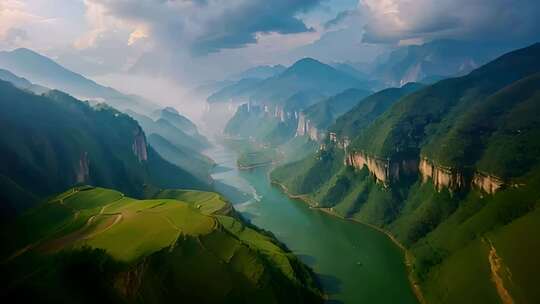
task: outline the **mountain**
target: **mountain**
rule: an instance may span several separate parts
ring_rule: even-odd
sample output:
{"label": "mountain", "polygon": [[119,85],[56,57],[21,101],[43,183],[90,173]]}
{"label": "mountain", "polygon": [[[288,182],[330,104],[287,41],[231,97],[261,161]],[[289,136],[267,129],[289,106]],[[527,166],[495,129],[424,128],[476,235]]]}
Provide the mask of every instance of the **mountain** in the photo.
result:
{"label": "mountain", "polygon": [[18,88],[25,90],[28,90],[35,93],[39,95],[40,94],[47,92],[49,89],[45,87],[38,85],[32,83],[26,79],[21,77],[19,77],[9,71],[2,69],[0,69],[0,80],[6,81],[9,82]]}
{"label": "mountain", "polygon": [[264,80],[254,91],[251,95],[251,100],[255,102],[272,103],[282,103],[296,93],[303,91],[316,91],[321,95],[331,96],[350,88],[366,88],[367,84],[353,77],[330,66],[311,58],[305,58],[298,61],[281,73],[271,78]]}
{"label": "mountain", "polygon": [[540,270],[540,266],[533,257],[540,255],[540,242],[530,234],[540,229],[539,196],[540,174],[540,43],[508,53],[461,77],[446,79],[403,96],[374,120],[357,108],[341,117],[331,129],[341,134],[329,139],[319,152],[299,161],[274,170],[271,175],[274,182],[282,184],[293,195],[299,195],[315,207],[323,207],[335,214],[384,229],[406,248],[413,283],[427,303],[458,303],[462,302],[489,303],[499,302],[534,303],[540,300],[532,275]]}
{"label": "mountain", "polygon": [[64,190],[76,184],[85,183],[118,189],[132,196],[142,197],[144,187],[208,189],[209,185],[188,172],[169,163],[159,156],[147,143],[146,136],[137,122],[128,116],[103,104],[93,107],[86,102],[80,101],[60,91],[52,90],[40,96],[17,88],[7,82],[0,81],[0,124],[2,131],[0,135],[0,178],[2,189],[2,204],[12,211],[20,210],[17,199],[26,196],[41,198]]}
{"label": "mountain", "polygon": [[382,90],[367,97],[358,102],[346,113],[337,119],[335,124],[330,129],[330,131],[335,133],[340,137],[345,137],[352,138],[361,130],[375,120],[388,109],[397,101],[402,97],[407,95],[423,87],[421,84],[415,83],[408,83],[400,88],[390,88]]}
{"label": "mountain", "polygon": [[216,165],[213,161],[207,157],[191,149],[188,149],[182,146],[178,146],[173,144],[165,138],[155,133],[151,133],[148,137],[148,143],[167,161],[189,172],[200,179],[209,183],[213,182],[210,176],[210,170]]}
{"label": "mountain", "polygon": [[366,73],[357,69],[353,66],[347,63],[340,62],[338,63],[333,63],[329,65],[331,66],[339,71],[346,73],[355,78],[359,80],[365,80],[369,79],[369,75]]}
{"label": "mountain", "polygon": [[[129,110],[125,112],[138,122],[145,132],[150,135],[153,134],[157,134],[166,139],[171,143],[180,148],[197,153],[209,147],[209,142],[205,137],[197,133],[191,135],[182,130],[177,127],[178,123],[174,123],[160,116],[155,120],[148,116],[142,115]],[[164,112],[162,111],[158,113]]]}
{"label": "mountain", "polygon": [[171,107],[166,107],[166,108],[154,111],[153,116],[159,118],[165,119],[172,124],[177,128],[190,135],[194,136],[198,134],[198,130],[196,125],[190,120],[186,117],[182,115],[175,109]]}
{"label": "mountain", "polygon": [[272,77],[277,75],[283,72],[287,68],[282,65],[262,65],[260,66],[256,66],[248,69],[230,77],[232,79],[239,79],[237,80],[246,79],[264,79]]}
{"label": "mountain", "polygon": [[7,286],[0,295],[3,302],[16,297],[23,302],[68,303],[173,303],[177,302],[198,303],[323,303],[322,294],[316,283],[314,274],[273,237],[247,223],[238,216],[230,204],[217,194],[199,191],[169,190],[154,191],[148,200],[133,199],[117,191],[86,186],[81,186],[52,197],[46,202],[24,214],[13,223],[8,233],[3,229],[0,235],[3,244],[0,282]]}
{"label": "mountain", "polygon": [[493,45],[486,43],[480,43],[451,40],[437,40],[421,45],[414,45],[401,47],[390,53],[388,58],[375,67],[371,74],[388,86],[399,86],[409,82],[424,82],[425,78],[429,84],[429,79],[453,77],[466,74],[509,50],[506,46]]}
{"label": "mountain", "polygon": [[81,75],[67,69],[50,59],[28,49],[20,48],[12,51],[0,51],[0,68],[8,70],[35,83],[54,89],[66,92],[80,99],[87,99],[105,102],[114,107],[122,111],[129,109],[142,113],[148,113],[157,108],[157,106],[141,97],[134,95],[127,95],[119,92],[112,88],[103,86]]}
{"label": "mountain", "polygon": [[370,91],[355,89],[348,89],[348,90],[329,98],[315,104],[302,111],[299,115],[298,124],[296,134],[298,136],[308,135],[314,140],[318,140],[324,137],[327,128],[335,122],[336,118],[340,116],[355,106],[358,102],[371,93]]}
{"label": "mountain", "polygon": [[210,95],[207,99],[208,103],[227,102],[233,100],[248,101],[251,93],[262,81],[261,79],[253,78],[244,78],[230,85],[225,87]]}
{"label": "mountain", "polygon": [[280,74],[262,81],[243,96],[249,96],[249,103],[247,107],[238,108],[237,112],[229,121],[225,129],[225,133],[235,136],[251,137],[264,142],[270,142],[274,144],[281,144],[293,137],[298,127],[299,119],[301,119],[300,112],[320,101],[349,89],[366,87],[367,83],[359,80],[330,66],[310,58],[305,58],[297,62]]}

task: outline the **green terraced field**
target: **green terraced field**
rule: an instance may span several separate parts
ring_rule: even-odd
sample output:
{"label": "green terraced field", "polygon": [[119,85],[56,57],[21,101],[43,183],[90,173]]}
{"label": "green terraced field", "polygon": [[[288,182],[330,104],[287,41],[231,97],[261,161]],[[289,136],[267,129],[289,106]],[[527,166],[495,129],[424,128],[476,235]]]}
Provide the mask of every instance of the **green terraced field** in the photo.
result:
{"label": "green terraced field", "polygon": [[[0,269],[17,277],[5,276],[9,287],[7,294],[30,290],[38,294],[43,290],[58,289],[55,295],[60,302],[72,298],[74,291],[61,289],[65,276],[75,276],[70,279],[75,285],[82,284],[87,280],[82,273],[75,274],[64,267],[75,267],[70,264],[74,258],[78,266],[92,264],[91,270],[100,272],[96,279],[105,286],[102,291],[129,301],[134,297],[144,302],[161,302],[181,299],[190,302],[217,303],[247,303],[253,299],[260,303],[272,303],[321,302],[322,298],[312,272],[307,268],[291,253],[272,237],[243,222],[234,212],[229,203],[216,193],[181,190],[160,190],[153,194],[151,199],[139,200],[127,197],[115,190],[83,186],[66,191],[52,198],[47,202],[23,214],[15,224],[14,235],[2,235],[6,247],[2,252],[3,265]],[[137,286],[125,286],[133,283],[128,280],[138,280]],[[76,299],[84,299],[77,294]]]}

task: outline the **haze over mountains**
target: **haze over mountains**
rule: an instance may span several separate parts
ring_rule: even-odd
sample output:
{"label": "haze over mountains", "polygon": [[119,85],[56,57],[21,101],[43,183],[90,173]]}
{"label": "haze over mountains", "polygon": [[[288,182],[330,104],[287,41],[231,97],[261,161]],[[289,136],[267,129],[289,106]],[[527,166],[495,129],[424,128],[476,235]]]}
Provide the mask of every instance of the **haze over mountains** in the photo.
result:
{"label": "haze over mountains", "polygon": [[52,60],[35,52],[28,49],[21,48],[11,51],[0,51],[0,67],[9,71],[19,76],[29,79],[33,82],[54,89],[62,90],[79,98],[93,100],[97,102],[106,102],[112,106],[116,107],[120,110],[131,109],[144,112],[158,109],[157,105],[138,96],[123,94],[112,88],[103,86],[81,75],[71,71],[61,66]]}
{"label": "haze over mountains", "polygon": [[257,303],[490,304],[539,303],[540,220],[540,5],[537,0],[507,1],[306,0],[120,1],[6,1],[0,3],[0,285],[0,302],[57,303]]}

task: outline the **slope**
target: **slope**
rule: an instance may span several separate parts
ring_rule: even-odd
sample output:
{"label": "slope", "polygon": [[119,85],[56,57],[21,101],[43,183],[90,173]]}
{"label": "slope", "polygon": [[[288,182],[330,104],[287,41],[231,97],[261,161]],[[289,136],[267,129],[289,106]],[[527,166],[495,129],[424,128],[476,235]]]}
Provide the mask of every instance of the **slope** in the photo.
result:
{"label": "slope", "polygon": [[146,136],[138,124],[128,116],[104,105],[93,108],[87,104],[59,91],[50,91],[45,95],[39,96],[19,89],[6,82],[0,81],[0,124],[3,131],[0,135],[0,156],[2,160],[0,167],[0,174],[29,193],[39,197],[46,196],[78,183],[88,183],[115,188],[132,195],[141,197],[144,186],[195,188],[207,189],[208,185],[187,172],[163,160],[146,142]]}
{"label": "slope", "polygon": [[43,298],[52,301],[85,303],[104,300],[115,303],[156,302],[162,303],[183,301],[206,303],[321,303],[322,299],[311,272],[273,238],[246,224],[235,216],[229,204],[214,193],[171,190],[161,191],[155,194],[155,199],[139,201],[112,190],[84,186],[68,190],[22,216],[14,225],[13,233],[9,239],[16,241],[17,248],[26,248],[4,260],[2,282],[6,288],[1,297],[17,296],[27,300]]}
{"label": "slope", "polygon": [[103,101],[116,108],[122,111],[128,109],[143,113],[148,113],[157,108],[158,106],[143,98],[135,95],[127,95],[119,92],[112,88],[103,86],[81,75],[67,69],[47,57],[25,48],[21,48],[11,51],[0,51],[0,67],[8,70],[33,82],[53,89],[57,89],[68,93],[81,99],[89,99]]}

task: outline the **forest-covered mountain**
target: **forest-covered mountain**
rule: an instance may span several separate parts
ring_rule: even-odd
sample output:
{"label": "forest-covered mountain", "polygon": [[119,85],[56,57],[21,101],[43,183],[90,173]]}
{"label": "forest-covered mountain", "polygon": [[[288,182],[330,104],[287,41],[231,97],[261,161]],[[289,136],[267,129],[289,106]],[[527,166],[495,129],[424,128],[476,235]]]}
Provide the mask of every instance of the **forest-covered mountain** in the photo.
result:
{"label": "forest-covered mountain", "polygon": [[[396,101],[385,112],[361,110],[363,103],[340,118],[331,129],[337,133],[336,138],[329,138],[319,152],[300,161],[278,168],[272,172],[272,179],[286,187],[291,194],[300,195],[313,206],[325,208],[341,216],[378,226],[388,231],[407,248],[413,258],[411,268],[415,280],[428,303],[457,303],[462,302],[493,303],[509,297],[517,303],[532,303],[540,300],[530,276],[540,269],[533,257],[540,253],[540,245],[536,238],[528,238],[529,232],[539,230],[538,196],[540,187],[540,43],[508,53],[462,77],[444,80],[402,96],[396,91],[382,91],[364,100],[375,99]],[[380,98],[392,94],[393,98]]]}
{"label": "forest-covered mountain", "polygon": [[[312,140],[319,140],[327,127],[341,114],[347,110],[363,97],[369,94],[368,89],[362,89],[369,86],[368,82],[363,82],[344,72],[310,58],[305,58],[297,62],[280,74],[262,81],[258,81],[255,87],[243,93],[243,100],[249,99],[248,103],[238,108],[235,114],[228,122],[225,128],[225,133],[233,136],[250,137],[274,144],[282,144],[296,135],[302,136],[312,134]],[[306,118],[304,110],[308,111],[310,118]],[[306,121],[313,119],[312,126]]]}
{"label": "forest-covered mountain", "polygon": [[0,136],[0,154],[3,159],[0,174],[2,178],[2,201],[4,208],[14,211],[25,205],[31,205],[30,200],[19,198],[32,198],[34,202],[38,199],[64,190],[76,184],[88,183],[117,189],[136,197],[141,197],[145,187],[209,189],[208,181],[201,180],[189,172],[166,161],[148,145],[146,136],[137,122],[130,117],[104,104],[93,107],[88,104],[60,91],[52,90],[42,95],[36,95],[31,92],[17,88],[10,83],[1,81],[0,86],[1,127],[3,131]]}
{"label": "forest-covered mountain", "polygon": [[333,124],[338,117],[347,112],[366,96],[370,95],[370,91],[355,89],[348,89],[343,92],[308,107],[299,113],[298,124],[296,132],[297,136],[307,135],[312,139],[316,141],[323,138],[328,127]]}
{"label": "forest-covered mountain", "polygon": [[[163,155],[179,162],[168,162],[149,145],[144,131],[133,118],[105,104],[91,105],[60,91],[52,90],[40,95],[0,80],[0,156],[3,160],[0,166],[0,201],[1,221],[0,238],[1,282],[5,287],[0,294],[2,303],[16,297],[26,302],[61,303],[129,303],[152,302],[248,303],[257,302],[280,303],[323,303],[323,297],[314,273],[272,235],[253,226],[238,215],[229,203],[218,194],[204,191],[212,188],[209,181],[189,171],[207,168],[209,159],[198,159],[197,148],[189,151],[181,150],[157,134],[149,135],[158,147],[165,146]],[[166,109],[154,114],[177,130],[197,131],[175,111]]]}

